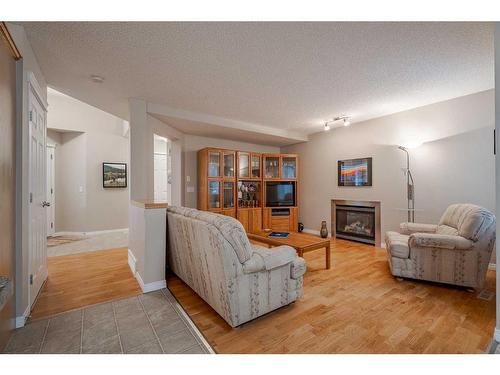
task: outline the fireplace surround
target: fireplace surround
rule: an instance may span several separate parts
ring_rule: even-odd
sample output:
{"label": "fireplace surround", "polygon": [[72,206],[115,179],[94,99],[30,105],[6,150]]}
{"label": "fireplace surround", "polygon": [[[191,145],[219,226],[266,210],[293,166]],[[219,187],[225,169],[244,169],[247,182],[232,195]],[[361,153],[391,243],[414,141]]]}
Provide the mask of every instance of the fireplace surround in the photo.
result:
{"label": "fireplace surround", "polygon": [[348,200],[333,199],[331,202],[331,232],[333,237],[356,241],[374,245],[380,248],[381,244],[380,206],[380,201],[370,201]]}

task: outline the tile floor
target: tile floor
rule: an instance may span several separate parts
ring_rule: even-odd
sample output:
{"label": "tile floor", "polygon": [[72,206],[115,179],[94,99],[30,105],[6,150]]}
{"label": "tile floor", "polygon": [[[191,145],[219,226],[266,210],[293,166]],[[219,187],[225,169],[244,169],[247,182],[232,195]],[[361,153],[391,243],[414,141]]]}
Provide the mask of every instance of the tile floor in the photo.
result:
{"label": "tile floor", "polygon": [[64,244],[53,246],[47,248],[47,253],[49,257],[73,254],[115,248],[128,247],[128,229],[124,229],[111,232],[103,233],[89,233],[82,237],[82,240],[71,242]]}
{"label": "tile floor", "polygon": [[168,290],[164,290],[91,306],[31,322],[24,327],[15,331],[6,348],[5,353],[23,354],[46,353],[58,354],[69,353],[95,354],[100,353],[116,354],[120,353],[135,354],[204,354],[213,352],[185,315],[180,311],[173,297]]}

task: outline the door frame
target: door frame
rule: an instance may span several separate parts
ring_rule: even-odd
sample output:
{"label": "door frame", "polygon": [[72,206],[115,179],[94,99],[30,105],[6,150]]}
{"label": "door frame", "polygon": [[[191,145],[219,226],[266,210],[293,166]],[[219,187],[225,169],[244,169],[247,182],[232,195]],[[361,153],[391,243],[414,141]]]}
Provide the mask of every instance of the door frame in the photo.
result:
{"label": "door frame", "polygon": [[[46,179],[48,184],[49,180],[48,171],[48,163],[52,164],[51,165],[51,179],[50,183],[52,191],[50,194],[50,200],[48,200],[51,205],[47,209],[51,215],[52,221],[52,228],[47,227],[47,236],[55,234],[55,159],[56,155],[55,151],[57,145],[53,144],[46,143],[46,149],[52,148],[52,155],[53,155],[52,159],[48,160],[49,153],[47,149],[47,172]],[[50,188],[47,183],[47,189]],[[49,192],[47,191],[47,196],[49,196]]]}
{"label": "door frame", "polygon": [[[32,166],[31,163],[31,147],[28,146],[28,193],[27,201],[28,203],[28,218],[27,222],[28,228],[28,252],[27,256],[28,260],[28,272],[27,289],[28,303],[27,310],[30,312],[37,296],[32,296],[31,289],[30,276],[32,273],[32,244],[31,237],[32,228],[31,224],[32,212],[32,208],[29,195],[32,190],[31,171]],[[27,113],[26,113],[28,120],[28,138],[31,142],[31,127],[29,124],[29,113],[33,98],[38,101],[45,114],[45,128],[47,128],[47,115],[48,105],[42,95],[42,90],[36,79],[36,78],[33,72],[28,72],[27,77]],[[42,284],[42,288],[47,276],[48,275],[44,275],[44,281]],[[43,158],[46,163],[46,146],[45,149],[45,157]],[[46,131],[45,133],[45,139],[46,137]],[[44,221],[46,222],[46,217]]]}

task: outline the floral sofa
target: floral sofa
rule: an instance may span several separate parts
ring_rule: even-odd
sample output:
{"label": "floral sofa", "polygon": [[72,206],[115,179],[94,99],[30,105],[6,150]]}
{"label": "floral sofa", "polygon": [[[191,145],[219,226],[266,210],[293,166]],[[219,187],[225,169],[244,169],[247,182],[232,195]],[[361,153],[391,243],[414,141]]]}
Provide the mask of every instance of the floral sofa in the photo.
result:
{"label": "floral sofa", "polygon": [[470,204],[453,204],[447,208],[437,225],[430,224],[402,223],[400,227],[400,232],[387,232],[385,238],[389,263],[392,274],[401,277],[426,280],[482,289],[495,241],[496,233],[496,220],[494,215],[486,209]]}
{"label": "floral sofa", "polygon": [[306,268],[305,260],[297,256],[293,248],[285,246],[269,249],[250,244],[244,229],[239,221],[230,217],[183,207],[167,207],[168,242],[167,255],[167,266],[202,298],[233,328],[297,300],[303,294],[303,278]]}

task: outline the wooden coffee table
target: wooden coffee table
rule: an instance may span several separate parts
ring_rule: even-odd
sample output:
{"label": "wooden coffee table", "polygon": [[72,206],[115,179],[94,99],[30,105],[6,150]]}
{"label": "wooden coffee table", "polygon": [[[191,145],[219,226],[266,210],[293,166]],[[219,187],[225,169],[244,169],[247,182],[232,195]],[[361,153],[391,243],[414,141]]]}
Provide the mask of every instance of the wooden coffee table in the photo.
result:
{"label": "wooden coffee table", "polygon": [[325,248],[326,262],[326,269],[330,269],[330,240],[321,238],[313,235],[295,232],[290,232],[288,238],[279,238],[269,237],[270,232],[260,231],[248,233],[248,238],[255,241],[266,244],[270,247],[275,246],[287,245],[295,248],[299,256],[302,257],[304,253]]}

